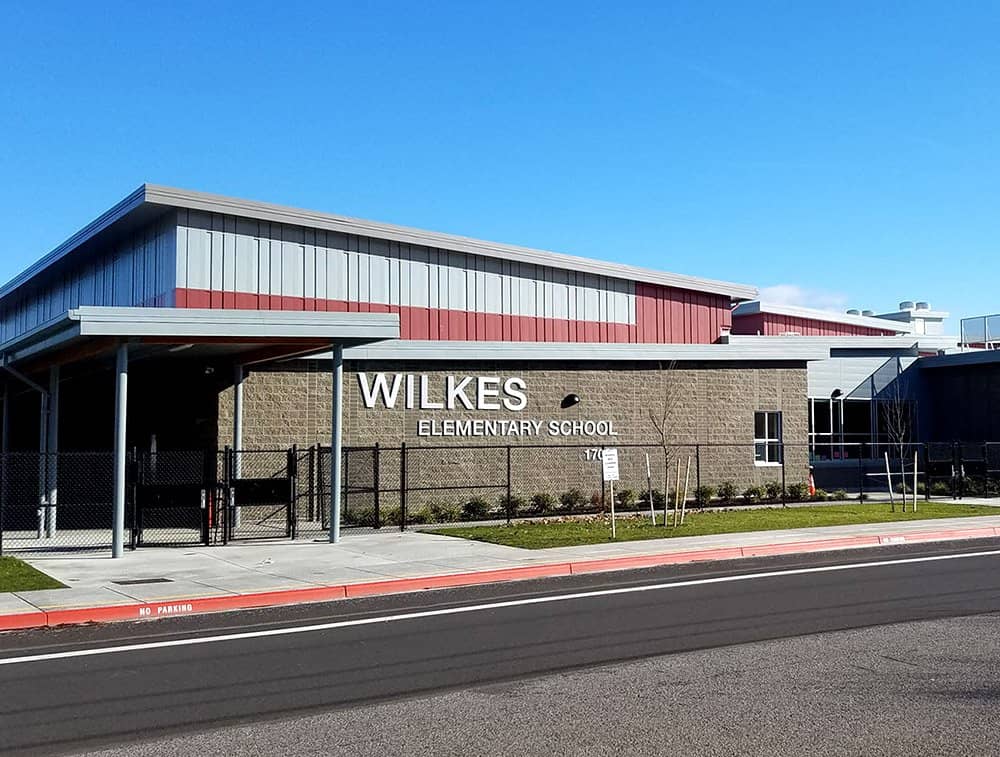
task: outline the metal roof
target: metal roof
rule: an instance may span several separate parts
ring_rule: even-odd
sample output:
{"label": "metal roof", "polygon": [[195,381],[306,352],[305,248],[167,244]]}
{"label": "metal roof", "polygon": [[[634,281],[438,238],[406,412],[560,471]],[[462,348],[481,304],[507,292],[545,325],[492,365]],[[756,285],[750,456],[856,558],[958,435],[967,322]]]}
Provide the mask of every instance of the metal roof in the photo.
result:
{"label": "metal roof", "polygon": [[739,303],[733,311],[733,317],[761,314],[760,313],[781,315],[824,322],[844,324],[867,328],[888,330],[907,333],[911,333],[915,327],[911,324],[898,322],[883,318],[849,314],[803,307],[769,303],[760,301]]}
{"label": "metal roof", "polygon": [[757,289],[750,286],[685,275],[662,272],[634,266],[491,242],[471,238],[278,205],[174,188],[147,183],[82,229],[41,259],[0,288],[0,300],[89,240],[116,223],[144,208],[163,210],[171,207],[230,215],[277,223],[329,230],[551,267],[591,273],[603,276],[729,296],[736,301],[756,297]]}

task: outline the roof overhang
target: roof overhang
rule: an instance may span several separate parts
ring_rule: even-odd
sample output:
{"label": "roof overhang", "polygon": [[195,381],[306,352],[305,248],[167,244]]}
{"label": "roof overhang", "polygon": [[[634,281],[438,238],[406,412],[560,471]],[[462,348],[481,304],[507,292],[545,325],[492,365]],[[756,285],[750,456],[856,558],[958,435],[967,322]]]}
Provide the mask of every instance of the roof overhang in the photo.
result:
{"label": "roof overhang", "polygon": [[661,271],[442,233],[271,204],[150,184],[144,185],[96,219],[40,260],[0,288],[0,300],[75,250],[103,235],[114,237],[153,220],[173,208],[193,210],[364,236],[538,265],[727,296],[733,301],[747,300],[757,296],[757,289],[751,286]]}
{"label": "roof overhang", "polygon": [[980,350],[936,356],[931,356],[923,358],[920,363],[921,367],[931,369],[976,366],[995,365],[1000,364],[1000,350],[992,349],[988,350]]}
{"label": "roof overhang", "polygon": [[870,316],[854,315],[797,306],[776,304],[758,301],[740,303],[733,309],[733,316],[737,317],[761,314],[773,314],[830,323],[849,325],[872,329],[878,329],[908,333],[914,331],[914,325],[907,323],[902,323],[885,318]]}
{"label": "roof overhang", "polygon": [[0,353],[6,365],[40,362],[56,363],[82,356],[93,357],[112,350],[124,340],[137,356],[193,350],[200,354],[226,357],[243,364],[307,355],[326,350],[336,343],[348,347],[399,338],[399,317],[392,313],[320,312],[113,307],[79,307],[66,313],[0,346]]}
{"label": "roof overhang", "polygon": [[[499,361],[560,363],[571,368],[575,363],[602,362],[802,362],[829,358],[829,349],[814,345],[792,345],[791,350],[782,345],[754,343],[740,345],[720,344],[660,344],[508,342],[410,341],[399,340],[345,349],[344,358],[352,360],[368,360],[449,361],[455,363],[466,361]],[[329,359],[329,354],[314,355],[318,359]]]}

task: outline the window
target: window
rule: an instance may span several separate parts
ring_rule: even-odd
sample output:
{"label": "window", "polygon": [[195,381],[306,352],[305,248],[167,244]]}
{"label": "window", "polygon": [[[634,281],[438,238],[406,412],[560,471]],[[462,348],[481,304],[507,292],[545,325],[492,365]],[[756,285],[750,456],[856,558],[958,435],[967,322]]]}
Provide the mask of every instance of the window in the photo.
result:
{"label": "window", "polygon": [[754,416],[754,436],[755,464],[764,465],[776,465],[782,463],[782,451],[781,447],[782,435],[782,421],[781,412],[757,411]]}

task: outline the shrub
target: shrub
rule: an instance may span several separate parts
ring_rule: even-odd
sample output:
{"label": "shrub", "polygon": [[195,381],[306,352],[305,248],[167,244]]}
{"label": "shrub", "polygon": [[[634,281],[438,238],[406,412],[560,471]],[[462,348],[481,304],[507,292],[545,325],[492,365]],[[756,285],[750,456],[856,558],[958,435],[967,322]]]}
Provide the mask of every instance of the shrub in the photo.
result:
{"label": "shrub", "polygon": [[597,510],[602,509],[603,503],[603,499],[602,492],[598,491],[593,491],[590,497],[590,504],[593,509]]}
{"label": "shrub", "polygon": [[962,485],[963,493],[967,496],[981,496],[986,493],[986,487],[985,482],[982,478],[976,477],[967,477],[963,479]]}
{"label": "shrub", "polygon": [[556,500],[554,496],[546,492],[541,492],[533,495],[530,500],[531,509],[536,513],[542,515],[552,512],[556,509]]}
{"label": "shrub", "polygon": [[758,502],[766,496],[766,491],[764,487],[757,485],[752,485],[745,490],[742,495],[745,501],[749,503]]}
{"label": "shrub", "polygon": [[773,480],[765,483],[764,488],[767,498],[771,500],[779,499],[782,494],[782,487],[779,481]]}
{"label": "shrub", "polygon": [[937,496],[949,496],[953,493],[949,483],[942,481],[932,482],[931,489],[931,494]]}
{"label": "shrub", "polygon": [[560,495],[560,504],[570,512],[581,509],[586,503],[586,499],[583,493],[578,489],[570,489]]}
{"label": "shrub", "polygon": [[696,488],[694,491],[695,505],[703,507],[709,503],[715,495],[716,492],[715,487],[708,485],[703,485]]}
{"label": "shrub", "polygon": [[513,517],[517,516],[525,510],[526,504],[525,500],[521,497],[517,495],[510,496],[504,495],[500,497],[499,504],[501,509],[505,514],[508,513]]}
{"label": "shrub", "polygon": [[635,490],[625,488],[617,491],[615,497],[617,506],[626,509],[634,506],[638,500]]}
{"label": "shrub", "polygon": [[420,509],[412,509],[407,511],[407,524],[419,525],[431,522],[431,518],[429,510],[425,507]]}
{"label": "shrub", "polygon": [[652,498],[654,506],[662,509],[666,503],[666,499],[664,493],[661,491],[653,488],[652,493]]}
{"label": "shrub", "polygon": [[817,488],[814,493],[811,497],[812,500],[821,502],[826,501],[832,497],[823,489]]}
{"label": "shrub", "polygon": [[427,508],[428,522],[437,523],[448,523],[460,520],[464,514],[464,508],[453,504],[449,504],[433,503]]}
{"label": "shrub", "polygon": [[470,499],[461,506],[461,518],[464,520],[481,520],[489,516],[490,507],[489,503],[481,497],[476,496]]}
{"label": "shrub", "polygon": [[724,502],[730,502],[736,499],[738,493],[735,485],[731,482],[728,481],[721,484],[718,489],[718,497]]}
{"label": "shrub", "polygon": [[843,488],[839,488],[832,492],[831,497],[834,501],[843,501],[848,499],[848,494]]}
{"label": "shrub", "polygon": [[401,510],[398,506],[387,510],[382,510],[380,513],[383,525],[390,525],[399,526],[401,521]]}
{"label": "shrub", "polygon": [[808,487],[807,483],[797,482],[788,485],[787,490],[788,495],[792,500],[796,501],[805,500],[808,496]]}

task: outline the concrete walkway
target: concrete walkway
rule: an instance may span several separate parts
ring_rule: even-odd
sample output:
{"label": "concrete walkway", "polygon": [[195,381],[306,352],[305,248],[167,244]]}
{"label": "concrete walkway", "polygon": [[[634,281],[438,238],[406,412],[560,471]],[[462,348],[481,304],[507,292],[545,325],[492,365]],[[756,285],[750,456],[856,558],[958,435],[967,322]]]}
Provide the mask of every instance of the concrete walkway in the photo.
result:
{"label": "concrete walkway", "polygon": [[[218,547],[142,548],[116,561],[104,556],[67,554],[29,557],[26,561],[68,586],[64,589],[0,593],[0,618],[21,616],[21,626],[37,624],[29,620],[41,614],[52,625],[52,612],[121,607],[129,613],[138,605],[158,605],[213,598],[215,610],[226,608],[225,599],[269,596],[273,601],[253,600],[257,606],[315,599],[497,581],[669,563],[868,546],[889,543],[1000,535],[1000,515],[661,539],[530,550],[419,532],[346,535],[342,543],[276,541]],[[331,595],[324,590],[335,588],[339,592]]]}

